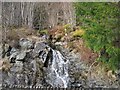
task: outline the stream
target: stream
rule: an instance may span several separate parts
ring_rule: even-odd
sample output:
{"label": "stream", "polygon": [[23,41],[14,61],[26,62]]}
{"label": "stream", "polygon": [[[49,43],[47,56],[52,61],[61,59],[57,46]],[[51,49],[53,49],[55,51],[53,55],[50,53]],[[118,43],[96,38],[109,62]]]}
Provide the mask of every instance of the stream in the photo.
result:
{"label": "stream", "polygon": [[66,59],[60,52],[61,51],[53,50],[51,47],[49,53],[48,51],[48,56],[47,56],[48,58],[50,54],[51,55],[49,59],[46,59],[49,61],[45,61],[45,66],[47,62],[46,73],[46,82],[50,84],[51,85],[53,86],[51,87],[56,87],[67,88],[69,80],[68,67],[68,65],[69,61],[67,60]]}

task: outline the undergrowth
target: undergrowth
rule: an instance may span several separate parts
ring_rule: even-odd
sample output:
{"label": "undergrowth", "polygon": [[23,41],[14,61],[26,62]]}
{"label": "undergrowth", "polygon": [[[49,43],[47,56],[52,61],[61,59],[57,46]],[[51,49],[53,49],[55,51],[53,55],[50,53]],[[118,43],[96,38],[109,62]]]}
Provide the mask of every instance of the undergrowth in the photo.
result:
{"label": "undergrowth", "polygon": [[115,45],[118,40],[118,36],[120,33],[120,31],[118,27],[118,17],[120,14],[119,9],[117,3],[110,3],[104,2],[100,3],[93,2],[89,3],[83,2],[85,3],[78,2],[80,3],[75,3],[76,13],[77,19],[77,24],[83,28],[83,31],[84,29],[86,33],[85,34],[83,37],[85,40],[86,46],[90,47],[95,52],[99,53],[99,58],[96,59],[104,64],[102,65],[109,69],[112,69],[114,71],[118,69],[119,68],[120,58],[120,48]]}

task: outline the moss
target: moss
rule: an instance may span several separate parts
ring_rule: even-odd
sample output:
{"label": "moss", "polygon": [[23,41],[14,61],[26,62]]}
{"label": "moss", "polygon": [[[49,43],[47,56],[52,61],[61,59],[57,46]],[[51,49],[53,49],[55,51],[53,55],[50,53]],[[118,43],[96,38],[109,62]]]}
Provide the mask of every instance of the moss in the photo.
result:
{"label": "moss", "polygon": [[63,26],[65,33],[68,33],[72,31],[71,24],[67,24]]}
{"label": "moss", "polygon": [[73,32],[72,31],[72,36],[75,37],[82,37],[84,35],[85,31],[80,29],[81,30],[77,30]]}
{"label": "moss", "polygon": [[48,34],[48,30],[40,30],[38,31],[40,35]]}

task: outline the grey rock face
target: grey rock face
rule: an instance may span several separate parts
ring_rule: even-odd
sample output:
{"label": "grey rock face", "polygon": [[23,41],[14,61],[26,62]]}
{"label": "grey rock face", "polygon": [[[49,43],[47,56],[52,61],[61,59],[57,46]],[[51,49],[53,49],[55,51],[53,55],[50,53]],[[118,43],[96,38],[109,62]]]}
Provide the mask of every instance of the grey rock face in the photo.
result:
{"label": "grey rock face", "polygon": [[3,44],[0,44],[0,59],[3,59],[1,58],[6,56],[4,55],[9,51],[9,47],[11,47],[7,44],[4,45],[4,49],[3,46]]}
{"label": "grey rock face", "polygon": [[27,39],[22,38],[21,40],[20,38],[19,45],[20,45],[22,49],[31,49],[33,46],[33,42]]}
{"label": "grey rock face", "polygon": [[[7,71],[3,71],[0,75],[2,74],[2,78],[5,80],[2,81],[2,85],[7,86],[24,86],[24,87],[26,86],[30,86],[38,84],[36,85],[38,86],[42,86],[43,74],[41,73],[43,73],[42,69],[44,65],[43,64],[41,61],[43,61],[39,58],[33,57],[34,52],[38,50],[38,51],[41,50],[45,49],[46,45],[44,44],[41,44],[35,47],[37,48],[34,50],[33,42],[27,39],[21,39],[19,42],[19,43],[21,47],[22,48],[17,49],[14,47],[13,46],[9,52],[7,49],[6,47],[6,49],[10,54],[10,56],[6,56],[10,61],[10,63],[13,63],[9,70]],[[40,53],[35,53],[38,54],[37,56],[39,56],[39,54]],[[42,45],[42,47],[40,46]],[[1,53],[2,55],[2,52]],[[40,82],[42,83],[39,83]]]}
{"label": "grey rock face", "polygon": [[10,71],[12,72],[19,73],[17,72],[22,72],[23,68],[23,62],[20,61],[16,61],[14,65],[11,67]]}
{"label": "grey rock face", "polygon": [[15,63],[16,59],[16,57],[19,53],[20,52],[15,52],[11,54],[9,58],[10,62]]}
{"label": "grey rock face", "polygon": [[51,47],[49,47],[44,43],[36,43],[33,51],[33,57],[39,57],[42,61],[44,63],[46,59],[48,52],[50,48]]}
{"label": "grey rock face", "polygon": [[12,53],[17,52],[20,50],[14,48],[13,46],[10,52],[10,54],[14,54]]}
{"label": "grey rock face", "polygon": [[84,79],[81,78],[81,76],[84,72],[88,70],[88,68],[81,60],[81,56],[80,55],[76,53],[76,54],[72,52],[68,52],[67,57],[69,60],[70,61],[69,66],[69,71],[68,69],[70,78],[69,86],[72,87],[78,87],[85,86],[85,82]]}
{"label": "grey rock face", "polygon": [[83,71],[88,70],[88,68],[81,60],[81,58],[79,54],[76,54],[72,53],[70,54],[69,54],[68,58],[70,61],[69,70],[70,68],[70,73],[80,72]]}
{"label": "grey rock face", "polygon": [[34,49],[35,47],[34,52],[35,54],[39,54],[41,52],[39,51],[44,51],[46,48],[48,46],[44,43],[37,43],[39,42],[36,43]]}
{"label": "grey rock face", "polygon": [[25,59],[26,56],[26,52],[24,51],[22,51],[16,56],[16,60],[21,60]]}
{"label": "grey rock face", "polygon": [[[30,86],[34,85],[38,86],[42,86],[41,84],[44,83],[40,80],[44,80],[43,78],[46,76],[47,76],[46,81],[47,83],[53,85],[51,86],[55,87],[60,85],[60,87],[67,87],[68,79],[68,75],[67,71],[68,69],[64,60],[64,58],[60,52],[56,51],[55,51],[50,47],[46,44],[42,42],[36,42],[34,46],[34,48],[31,48],[33,44],[32,42],[26,39],[21,39],[19,45],[20,43],[21,48],[19,49],[15,49],[13,46],[10,52],[10,56],[8,56],[11,61],[13,62],[14,59],[14,63],[8,72],[5,74],[7,78],[4,77],[4,84],[9,85],[23,85]],[[43,67],[46,67],[48,71],[47,73],[44,69],[43,71]],[[53,68],[47,66],[51,66],[52,62],[54,62],[53,63],[52,67],[55,67]],[[54,55],[50,54],[53,52]],[[46,74],[48,73],[49,75],[45,75],[46,72]],[[55,70],[56,68],[55,72],[54,73],[54,68]],[[48,78],[49,76],[50,75],[50,79]],[[40,84],[39,84],[40,82],[42,83]],[[56,65],[54,64],[57,63]],[[58,68],[58,71],[56,71],[57,70]],[[54,74],[56,75],[51,75]],[[24,59],[24,63],[23,61]],[[43,73],[44,71],[44,75]],[[53,61],[52,60],[53,58]],[[67,67],[64,67],[65,66]],[[14,78],[15,77],[17,78]]]}

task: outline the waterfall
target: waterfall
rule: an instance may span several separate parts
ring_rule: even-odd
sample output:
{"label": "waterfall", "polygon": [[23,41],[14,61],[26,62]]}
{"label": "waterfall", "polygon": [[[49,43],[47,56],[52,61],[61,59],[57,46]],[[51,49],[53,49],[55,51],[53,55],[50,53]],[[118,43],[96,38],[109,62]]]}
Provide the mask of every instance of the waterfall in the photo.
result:
{"label": "waterfall", "polygon": [[68,65],[69,61],[64,58],[66,57],[63,57],[63,56],[59,51],[51,49],[51,54],[52,52],[51,57],[53,57],[49,59],[47,68],[46,69],[46,82],[53,86],[54,87],[67,88],[69,80],[68,67]]}

